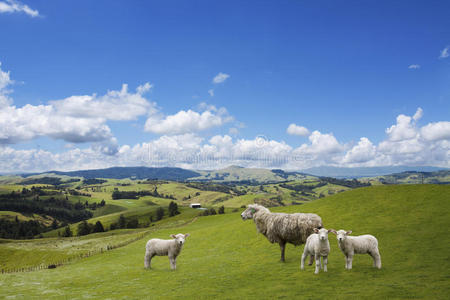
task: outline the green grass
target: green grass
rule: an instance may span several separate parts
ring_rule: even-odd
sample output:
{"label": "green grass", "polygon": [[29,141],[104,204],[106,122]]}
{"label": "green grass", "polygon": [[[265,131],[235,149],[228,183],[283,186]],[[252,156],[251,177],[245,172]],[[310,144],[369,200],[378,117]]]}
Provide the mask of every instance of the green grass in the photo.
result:
{"label": "green grass", "polygon": [[[152,270],[144,270],[143,265],[144,247],[147,239],[143,239],[124,247],[85,259],[51,270],[0,275],[0,287],[3,297],[30,298],[104,298],[124,299],[209,298],[270,299],[274,298],[337,299],[357,298],[396,299],[447,299],[450,291],[448,270],[450,266],[448,253],[449,235],[450,187],[433,185],[381,186],[353,190],[317,200],[300,206],[280,207],[273,210],[288,212],[315,212],[322,216],[325,227],[352,229],[355,235],[370,233],[378,237],[383,266],[381,270],[373,269],[371,258],[367,255],[355,255],[352,271],[344,270],[344,255],[339,251],[335,237],[330,235],[331,251],[327,273],[313,274],[313,265],[300,272],[299,265],[302,247],[287,246],[287,263],[279,263],[279,245],[269,243],[262,235],[257,234],[253,222],[241,220],[238,213],[197,218],[195,222],[176,228],[161,229],[150,234],[148,238],[169,238],[170,234],[179,232],[191,234],[178,260],[178,269],[171,272],[167,257],[154,257]],[[164,221],[170,226],[171,218]]]}

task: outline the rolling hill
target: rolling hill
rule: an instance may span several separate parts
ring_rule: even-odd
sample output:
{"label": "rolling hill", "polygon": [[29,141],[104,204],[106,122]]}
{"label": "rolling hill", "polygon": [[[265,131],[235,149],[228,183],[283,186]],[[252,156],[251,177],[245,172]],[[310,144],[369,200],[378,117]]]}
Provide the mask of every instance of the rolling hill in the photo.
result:
{"label": "rolling hill", "polygon": [[[299,266],[302,247],[287,246],[286,263],[279,263],[279,245],[269,243],[264,237],[256,232],[253,221],[242,222],[238,213],[197,218],[178,227],[155,230],[142,239],[123,247],[84,259],[54,269],[0,275],[0,283],[3,297],[30,298],[34,297],[57,298],[73,297],[102,299],[149,298],[155,299],[190,298],[264,299],[283,298],[325,298],[342,299],[355,298],[388,299],[447,299],[450,291],[448,272],[450,265],[448,258],[449,235],[450,187],[442,185],[388,185],[356,189],[320,199],[300,206],[279,207],[272,210],[287,212],[316,212],[322,217],[325,227],[329,228],[353,230],[354,235],[373,233],[379,240],[383,266],[381,270],[373,269],[371,259],[368,255],[356,255],[351,272],[344,269],[344,258],[338,247],[334,236],[330,235],[331,253],[329,258],[328,273],[313,274],[313,266],[300,271]],[[170,271],[167,257],[154,257],[152,270],[145,270],[143,266],[144,246],[148,238],[169,238],[170,233],[191,233],[178,260],[178,270]]]}

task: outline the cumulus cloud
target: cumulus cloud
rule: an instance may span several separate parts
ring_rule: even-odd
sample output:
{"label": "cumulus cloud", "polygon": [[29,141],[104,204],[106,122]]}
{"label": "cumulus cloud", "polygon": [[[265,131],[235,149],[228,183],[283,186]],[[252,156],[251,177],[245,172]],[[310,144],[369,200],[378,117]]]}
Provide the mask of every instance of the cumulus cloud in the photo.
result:
{"label": "cumulus cloud", "polygon": [[22,12],[32,17],[36,17],[40,15],[39,14],[38,10],[34,10],[32,9],[27,5],[15,0],[8,0],[4,1],[0,1],[0,13],[11,13]]}
{"label": "cumulus cloud", "polygon": [[225,73],[219,72],[213,79],[213,83],[216,84],[224,82],[231,76]]}
{"label": "cumulus cloud", "polygon": [[448,46],[446,47],[442,50],[441,51],[439,58],[443,59],[449,57],[449,51],[450,47]]}
{"label": "cumulus cloud", "polygon": [[450,140],[450,122],[446,121],[441,121],[443,122],[430,123],[423,127],[422,127],[420,131],[423,138],[428,141]]}
{"label": "cumulus cloud", "polygon": [[214,95],[214,89],[209,89],[208,92],[208,93],[212,98]]}
{"label": "cumulus cloud", "polygon": [[289,125],[287,129],[287,133],[291,135],[304,136],[308,136],[309,134],[309,130],[306,128],[302,126],[299,126],[293,123]]}
{"label": "cumulus cloud", "polygon": [[164,116],[156,115],[150,116],[146,122],[145,127],[146,131],[158,134],[172,135],[176,135],[188,133],[192,133],[206,130],[215,127],[221,126],[226,123],[232,121],[233,117],[230,116],[225,108],[220,108],[218,109],[213,106],[209,106],[205,104],[200,104],[201,108],[206,108],[206,111],[200,112],[194,111],[190,109],[186,111],[182,110],[173,115]]}
{"label": "cumulus cloud", "polygon": [[419,69],[422,67],[420,65],[416,64],[412,64],[407,68],[412,69]]}
{"label": "cumulus cloud", "polygon": [[419,107],[413,117],[408,116],[401,114],[397,117],[397,124],[393,125],[385,130],[388,135],[390,141],[399,141],[412,139],[417,137],[417,131],[415,127],[415,122],[419,120],[422,116],[423,110]]}
{"label": "cumulus cloud", "polygon": [[6,88],[9,88],[7,87],[13,84],[13,82],[10,77],[10,72],[3,71],[1,68],[1,61],[0,63],[0,108],[1,108],[12,103],[12,101],[8,96],[8,94],[12,92]]}
{"label": "cumulus cloud", "polygon": [[364,137],[362,137],[358,143],[357,145],[356,145],[346,153],[343,159],[344,164],[345,163],[363,163],[371,160],[375,158],[376,154],[376,148],[368,138]]}
{"label": "cumulus cloud", "polygon": [[108,150],[104,153],[114,153],[112,145],[115,144],[112,133],[106,122],[110,120],[122,121],[127,120],[132,120],[141,115],[154,112],[156,105],[146,100],[142,95],[152,87],[148,82],[136,89],[136,93],[129,93],[127,85],[123,85],[121,91],[108,91],[106,95],[102,96],[93,95],[89,96],[72,96],[62,100],[51,101],[46,105],[34,105],[28,104],[22,107],[12,106],[12,100],[7,96],[10,92],[7,87],[13,83],[8,72],[0,70],[0,144],[12,144],[44,136],[73,143],[94,142],[108,143]]}
{"label": "cumulus cloud", "polygon": [[[13,106],[9,97],[12,81],[9,72],[0,70],[0,96],[3,102],[0,106],[0,172],[23,172],[53,170],[68,170],[102,168],[114,166],[173,166],[196,169],[214,169],[234,165],[249,167],[278,168],[299,170],[314,166],[327,165],[352,167],[365,166],[408,165],[412,166],[427,165],[450,167],[450,121],[440,121],[426,124],[420,128],[418,124],[424,113],[420,107],[412,116],[401,114],[396,118],[396,122],[385,130],[386,138],[376,145],[366,137],[361,137],[357,143],[342,143],[331,133],[322,133],[316,130],[308,136],[308,141],[295,149],[284,142],[260,135],[253,138],[235,138],[239,128],[246,127],[243,123],[235,122],[227,135],[217,135],[207,138],[207,134],[200,132],[219,127],[233,120],[226,109],[203,103],[194,109],[182,110],[172,115],[161,115],[156,108],[156,104],[149,101],[143,95],[153,87],[149,83],[139,86],[135,92],[129,92],[127,84],[117,91],[109,91],[103,96],[94,95],[74,96],[40,105]],[[120,121],[133,120],[142,115],[149,115],[144,130],[159,134],[158,138],[133,145],[120,145],[107,124],[109,120]],[[12,144],[33,139],[42,136],[67,141],[66,150],[57,153],[37,149],[25,150],[14,149]],[[309,135],[309,129],[291,123],[287,130],[290,135]],[[89,142],[84,149],[79,148],[82,142]]]}
{"label": "cumulus cloud", "polygon": [[72,96],[62,100],[52,101],[49,102],[57,111],[60,114],[73,117],[92,118],[98,118],[98,116],[110,120],[122,121],[127,120],[133,120],[142,115],[149,113],[156,113],[156,104],[148,101],[143,97],[144,93],[150,90],[151,86],[148,82],[143,85],[138,86],[135,93],[128,93],[128,84],[123,84],[121,91],[108,91],[106,95],[98,97],[97,95]]}

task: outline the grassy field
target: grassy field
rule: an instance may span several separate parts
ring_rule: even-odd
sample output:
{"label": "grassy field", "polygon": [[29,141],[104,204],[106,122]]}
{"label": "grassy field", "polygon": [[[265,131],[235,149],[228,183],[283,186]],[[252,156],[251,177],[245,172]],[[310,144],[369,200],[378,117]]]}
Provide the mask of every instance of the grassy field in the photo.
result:
{"label": "grassy field", "polygon": [[[55,269],[32,272],[0,275],[0,286],[2,297],[22,299],[39,298],[99,298],[103,299],[172,298],[237,298],[270,299],[275,298],[336,299],[359,298],[394,299],[447,299],[450,291],[448,236],[450,203],[450,190],[449,186],[429,185],[406,185],[402,186],[381,186],[358,189],[323,198],[300,206],[280,207],[273,210],[288,212],[315,212],[322,216],[325,227],[329,228],[353,230],[355,235],[370,233],[378,237],[383,265],[381,270],[373,269],[371,259],[368,255],[355,256],[352,271],[344,270],[344,255],[339,251],[335,237],[330,235],[331,251],[327,273],[314,274],[312,266],[301,272],[299,268],[302,247],[287,246],[287,263],[279,263],[279,247],[275,244],[270,244],[262,235],[258,234],[252,221],[242,222],[238,213],[196,218],[194,222],[182,223],[179,227],[156,230],[143,239],[121,248],[87,258]],[[167,257],[154,257],[152,270],[144,270],[143,265],[144,248],[147,238],[169,238],[170,233],[191,233],[178,260],[178,269],[171,272]],[[167,227],[172,222],[170,218],[165,220]]]}

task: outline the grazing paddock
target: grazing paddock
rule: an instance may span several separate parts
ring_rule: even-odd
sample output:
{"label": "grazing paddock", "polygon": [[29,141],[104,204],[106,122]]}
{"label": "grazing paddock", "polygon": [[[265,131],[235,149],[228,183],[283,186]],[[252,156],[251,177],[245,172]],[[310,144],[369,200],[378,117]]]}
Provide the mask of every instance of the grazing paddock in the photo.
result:
{"label": "grazing paddock", "polygon": [[[328,272],[318,276],[313,274],[314,266],[306,266],[302,273],[299,267],[303,246],[286,245],[286,264],[273,259],[279,255],[279,245],[269,244],[264,236],[256,234],[254,222],[242,222],[239,213],[202,217],[185,226],[160,230],[128,246],[97,255],[54,269],[35,272],[0,275],[0,287],[3,296],[61,298],[76,295],[80,298],[144,298],[150,296],[157,299],[181,297],[188,298],[292,298],[296,297],[313,298],[317,297],[338,299],[367,297],[373,299],[399,298],[434,299],[447,299],[450,292],[448,272],[450,265],[448,258],[449,235],[450,187],[434,185],[399,186],[382,186],[357,189],[321,199],[301,206],[301,212],[316,212],[330,228],[353,228],[355,236],[370,233],[377,237],[383,258],[383,268],[379,270],[372,267],[372,258],[368,255],[361,255],[355,258],[352,271],[343,268],[343,257],[335,239],[330,237],[331,252],[328,261]],[[149,238],[166,238],[174,232],[190,232],[189,242],[183,247],[182,258],[178,263],[176,272],[170,270],[166,259],[153,260],[151,271],[144,269],[142,261],[145,244]],[[291,213],[299,211],[298,206],[276,208],[272,211]]]}

